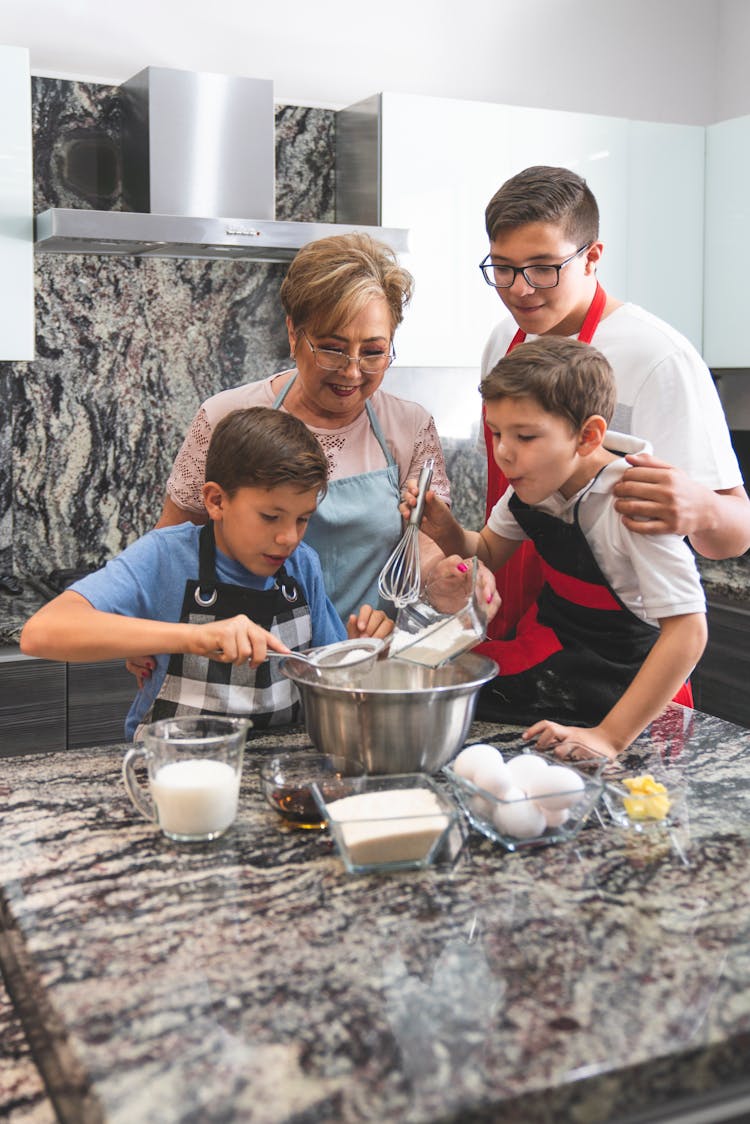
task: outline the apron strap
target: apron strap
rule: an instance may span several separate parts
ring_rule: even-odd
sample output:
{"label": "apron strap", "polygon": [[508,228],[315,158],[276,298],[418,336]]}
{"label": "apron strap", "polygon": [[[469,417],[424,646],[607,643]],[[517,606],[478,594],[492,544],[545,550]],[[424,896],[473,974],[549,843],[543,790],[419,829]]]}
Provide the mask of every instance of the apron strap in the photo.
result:
{"label": "apron strap", "polygon": [[292,377],[286,384],[279,393],[273,403],[272,408],[277,410],[281,407],[288,392],[296,380],[297,374],[296,369]]}
{"label": "apron strap", "polygon": [[368,398],[365,403],[365,407],[372,431],[379,444],[389,467],[395,465],[395,460],[391,453],[375,411]]}
{"label": "apron strap", "polygon": [[199,583],[195,590],[194,598],[198,606],[202,608],[209,608],[217,601],[215,553],[215,541],[213,521],[209,520],[201,529],[199,536]]}
{"label": "apron strap", "polygon": [[[199,608],[206,609],[214,605],[217,599],[216,554],[215,538],[213,520],[202,527],[199,536],[199,581],[194,593],[194,599]],[[288,603],[293,604],[298,600],[299,592],[296,582],[286,571],[282,564],[275,576],[274,588],[280,592]]]}
{"label": "apron strap", "polygon": [[579,341],[587,343],[591,343],[595,332],[598,326],[607,301],[607,294],[597,280],[595,293],[584,320],[578,336]]}

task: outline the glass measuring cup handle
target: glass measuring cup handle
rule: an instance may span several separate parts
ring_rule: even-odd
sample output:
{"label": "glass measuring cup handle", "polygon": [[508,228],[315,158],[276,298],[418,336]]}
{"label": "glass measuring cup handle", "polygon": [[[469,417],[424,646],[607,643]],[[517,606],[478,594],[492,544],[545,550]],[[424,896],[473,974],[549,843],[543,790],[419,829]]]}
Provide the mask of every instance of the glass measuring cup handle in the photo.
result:
{"label": "glass measuring cup handle", "polygon": [[122,773],[125,786],[129,796],[136,810],[146,819],[153,822],[157,820],[155,805],[146,788],[140,784],[135,775],[135,766],[139,758],[147,759],[147,752],[144,746],[139,745],[132,747],[127,751],[123,760]]}

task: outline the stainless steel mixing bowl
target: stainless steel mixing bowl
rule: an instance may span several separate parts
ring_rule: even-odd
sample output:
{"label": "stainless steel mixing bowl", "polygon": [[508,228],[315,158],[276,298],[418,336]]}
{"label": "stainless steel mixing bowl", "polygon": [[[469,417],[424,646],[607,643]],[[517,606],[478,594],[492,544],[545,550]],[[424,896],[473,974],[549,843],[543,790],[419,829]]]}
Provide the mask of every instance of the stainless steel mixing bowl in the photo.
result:
{"label": "stainless steel mixing bowl", "polygon": [[452,758],[464,742],[474,715],[478,691],[483,684],[497,674],[497,665],[487,657],[467,653],[441,668],[430,668],[392,658],[378,661],[368,673],[349,686],[317,682],[314,670],[292,656],[281,662],[281,671],[298,686],[303,700],[307,733],[314,744],[322,751],[356,757],[362,761],[369,773],[388,774],[417,772],[434,773]]}

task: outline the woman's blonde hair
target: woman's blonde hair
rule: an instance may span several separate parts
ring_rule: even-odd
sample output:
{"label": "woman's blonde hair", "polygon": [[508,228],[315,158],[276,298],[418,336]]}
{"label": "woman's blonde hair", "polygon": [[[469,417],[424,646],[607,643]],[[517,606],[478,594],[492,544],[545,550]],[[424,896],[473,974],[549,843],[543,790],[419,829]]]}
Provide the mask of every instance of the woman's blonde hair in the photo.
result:
{"label": "woman's blonde hair", "polygon": [[399,265],[396,254],[387,246],[361,231],[319,239],[303,246],[292,261],[280,290],[284,310],[296,329],[306,326],[322,337],[350,322],[372,298],[385,298],[391,315],[393,333],[402,320],[405,307],[412,295],[413,279],[410,273]]}

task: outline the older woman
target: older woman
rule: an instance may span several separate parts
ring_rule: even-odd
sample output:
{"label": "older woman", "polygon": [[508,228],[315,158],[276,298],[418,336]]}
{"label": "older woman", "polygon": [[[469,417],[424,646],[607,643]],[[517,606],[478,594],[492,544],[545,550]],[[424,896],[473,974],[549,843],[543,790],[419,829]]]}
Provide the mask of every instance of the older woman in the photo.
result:
{"label": "older woman", "polygon": [[[280,290],[295,368],[219,393],[203,403],[193,421],[169,477],[165,504],[158,526],[207,519],[201,496],[206,451],[213,428],[224,415],[236,408],[260,405],[283,409],[303,420],[320,441],[329,461],[329,489],[311,520],[304,540],[319,553],[329,596],[344,620],[361,604],[390,609],[379,602],[377,575],[404,531],[398,507],[402,488],[428,457],[436,458],[431,488],[446,502],[450,495],[443,454],[433,418],[420,406],[380,390],[383,377],[394,358],[393,339],[412,291],[412,279],[388,247],[360,232],[321,239],[304,246],[293,260]],[[433,543],[419,535],[423,577],[442,557]]]}

